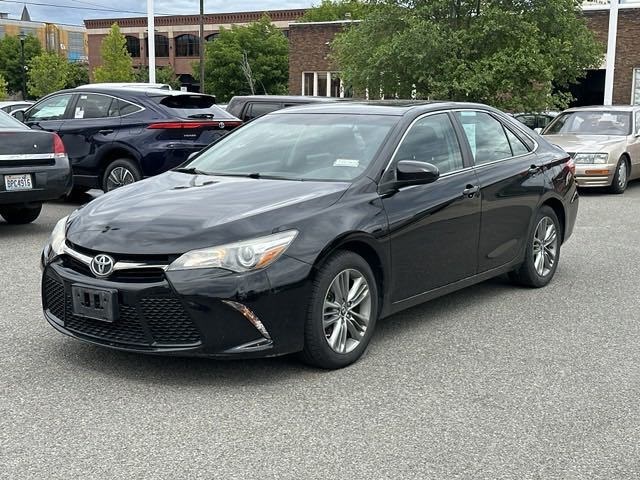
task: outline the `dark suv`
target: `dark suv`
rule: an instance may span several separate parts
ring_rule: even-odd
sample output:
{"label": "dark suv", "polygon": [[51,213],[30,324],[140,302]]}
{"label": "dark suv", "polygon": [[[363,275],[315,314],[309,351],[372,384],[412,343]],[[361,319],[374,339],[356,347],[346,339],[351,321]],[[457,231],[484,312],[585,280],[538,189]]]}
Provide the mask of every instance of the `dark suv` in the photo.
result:
{"label": "dark suv", "polygon": [[61,137],[72,165],[75,191],[82,191],[97,188],[107,191],[168,170],[184,162],[192,153],[197,152],[239,125],[240,121],[215,105],[215,97],[210,96],[170,90],[111,87],[85,88],[66,90],[49,95],[16,117],[32,128],[55,132]]}
{"label": "dark suv", "polygon": [[334,102],[339,100],[338,98],[328,97],[294,96],[266,95],[250,95],[246,96],[236,96],[230,99],[225,111],[243,121],[248,121],[274,111],[293,106],[315,103],[321,103]]}

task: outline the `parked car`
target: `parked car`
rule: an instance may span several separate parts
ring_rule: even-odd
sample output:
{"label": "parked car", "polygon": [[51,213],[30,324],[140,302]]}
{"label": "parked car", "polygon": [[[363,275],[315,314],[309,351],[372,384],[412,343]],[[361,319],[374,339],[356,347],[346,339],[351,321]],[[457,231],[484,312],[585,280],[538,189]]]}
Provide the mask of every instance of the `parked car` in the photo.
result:
{"label": "parked car", "polygon": [[14,111],[20,109],[27,109],[36,102],[25,100],[23,101],[0,101],[0,109],[6,113],[10,114]]}
{"label": "parked car", "polygon": [[2,178],[0,186],[0,214],[8,223],[21,224],[32,222],[39,216],[44,201],[57,199],[67,194],[71,190],[72,180],[70,165],[62,141],[55,133],[33,131],[4,112],[0,112],[0,174]]}
{"label": "parked car", "polygon": [[593,106],[568,109],[560,114],[543,132],[544,137],[550,142],[562,147],[573,157],[576,164],[576,178],[579,187],[608,187],[611,192],[619,194],[625,192],[629,180],[640,178],[640,106]]}
{"label": "parked car", "polygon": [[558,114],[558,112],[553,112],[549,112],[527,113],[517,113],[513,114],[514,118],[529,127],[529,128],[538,132],[542,131]]}
{"label": "parked car", "polygon": [[75,190],[101,189],[107,192],[116,188],[165,171],[183,163],[189,155],[202,149],[240,124],[238,119],[215,106],[215,97],[171,90],[110,87],[87,88],[65,90],[49,95],[18,116],[28,127],[57,132],[65,144],[73,169]]}
{"label": "parked car", "polygon": [[243,121],[248,121],[274,111],[293,106],[317,103],[335,102],[340,99],[329,97],[291,96],[265,95],[250,95],[248,96],[236,96],[231,99],[226,107],[226,111]]}
{"label": "parked car", "polygon": [[515,282],[533,287],[547,286],[557,269],[561,245],[572,233],[579,204],[571,157],[513,119],[484,105],[457,103],[412,103],[374,104],[346,102],[290,108],[269,114],[236,130],[177,169],[98,198],[59,222],[42,254],[44,315],[54,328],[76,338],[117,349],[160,354],[207,355],[229,358],[273,356],[301,351],[305,361],[327,369],[351,364],[364,352],[379,318],[506,272]]}

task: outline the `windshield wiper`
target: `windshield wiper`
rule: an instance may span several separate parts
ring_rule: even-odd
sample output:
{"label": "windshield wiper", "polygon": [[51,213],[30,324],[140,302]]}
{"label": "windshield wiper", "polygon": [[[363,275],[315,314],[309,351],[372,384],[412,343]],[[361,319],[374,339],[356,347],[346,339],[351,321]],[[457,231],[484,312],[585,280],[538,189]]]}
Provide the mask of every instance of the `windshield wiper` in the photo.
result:
{"label": "windshield wiper", "polygon": [[208,172],[206,172],[198,169],[194,167],[180,167],[173,169],[173,171],[190,174],[201,175],[212,175]]}

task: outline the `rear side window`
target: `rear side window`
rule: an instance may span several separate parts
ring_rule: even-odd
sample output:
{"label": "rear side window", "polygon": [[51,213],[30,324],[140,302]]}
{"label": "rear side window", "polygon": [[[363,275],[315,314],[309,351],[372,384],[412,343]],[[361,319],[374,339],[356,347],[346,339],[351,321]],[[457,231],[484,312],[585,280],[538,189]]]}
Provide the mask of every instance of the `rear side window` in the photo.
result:
{"label": "rear side window", "polygon": [[185,94],[183,95],[155,96],[152,99],[169,111],[171,115],[181,118],[216,118],[222,116],[220,109],[215,106],[215,97],[208,95],[191,95]]}
{"label": "rear side window", "polygon": [[128,102],[123,100],[118,100],[117,105],[118,111],[120,116],[129,115],[141,111],[142,107]]}
{"label": "rear side window", "polygon": [[281,109],[282,107],[280,103],[268,103],[261,102],[249,104],[245,118],[247,120],[253,119],[274,111]]}
{"label": "rear side window", "polygon": [[505,128],[505,131],[510,144],[513,156],[528,154],[529,150],[525,144],[512,132],[507,128]]}
{"label": "rear side window", "polygon": [[104,118],[117,116],[117,108],[113,109],[111,108],[112,102],[115,106],[117,100],[109,96],[94,94],[81,94],[79,97],[74,109],[73,116],[74,119],[87,119]]}
{"label": "rear side window", "polygon": [[459,111],[455,113],[461,122],[473,154],[476,166],[508,158],[512,156],[511,147],[502,124],[488,113],[476,111]]}

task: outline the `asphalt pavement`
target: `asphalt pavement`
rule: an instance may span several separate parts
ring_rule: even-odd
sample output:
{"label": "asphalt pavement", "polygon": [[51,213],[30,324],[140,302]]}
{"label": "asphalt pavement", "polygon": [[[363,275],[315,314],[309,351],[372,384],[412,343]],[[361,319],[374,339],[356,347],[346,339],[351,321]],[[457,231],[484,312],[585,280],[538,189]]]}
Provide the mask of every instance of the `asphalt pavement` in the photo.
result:
{"label": "asphalt pavement", "polygon": [[49,326],[41,315],[39,253],[56,221],[76,207],[77,203],[49,203],[36,223],[20,227],[0,223],[0,478],[5,479],[476,479],[639,479],[640,475],[640,184],[636,181],[623,196],[592,192],[582,194],[578,222],[573,236],[562,248],[559,268],[552,284],[541,290],[513,287],[502,277],[419,306],[380,322],[367,354],[357,364],[339,371],[317,371],[289,358],[248,361],[224,361],[144,356],[107,350],[66,337]]}

